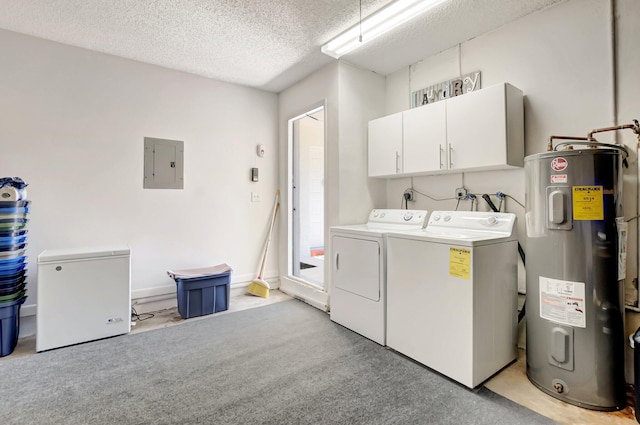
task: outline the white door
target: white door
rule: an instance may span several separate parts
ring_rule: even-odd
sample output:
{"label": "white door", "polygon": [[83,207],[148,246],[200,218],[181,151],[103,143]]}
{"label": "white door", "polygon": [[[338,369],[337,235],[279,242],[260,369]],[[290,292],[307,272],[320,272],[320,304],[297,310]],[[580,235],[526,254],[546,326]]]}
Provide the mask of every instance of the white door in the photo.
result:
{"label": "white door", "polygon": [[411,109],[403,113],[403,173],[409,173],[430,172],[448,168],[447,155],[446,114],[445,102],[438,102]]}
{"label": "white door", "polygon": [[501,84],[446,100],[447,129],[450,157],[450,168],[454,169],[493,166],[507,163],[506,150],[506,103],[505,86]]}
{"label": "white door", "polygon": [[311,304],[323,309],[328,308],[328,292],[325,286],[325,263],[324,259],[325,211],[324,201],[325,197],[325,115],[323,105],[289,120],[289,163],[288,172],[290,203],[288,214],[288,269],[286,274],[282,276],[280,289],[284,292],[304,299]]}
{"label": "white door", "polygon": [[402,113],[398,113],[373,120],[368,123],[368,173],[370,177],[394,175],[402,172]]}
{"label": "white door", "polygon": [[337,288],[368,299],[374,301],[380,301],[382,277],[379,272],[380,268],[380,243],[375,240],[370,240],[354,237],[334,235],[332,239],[332,284]]}

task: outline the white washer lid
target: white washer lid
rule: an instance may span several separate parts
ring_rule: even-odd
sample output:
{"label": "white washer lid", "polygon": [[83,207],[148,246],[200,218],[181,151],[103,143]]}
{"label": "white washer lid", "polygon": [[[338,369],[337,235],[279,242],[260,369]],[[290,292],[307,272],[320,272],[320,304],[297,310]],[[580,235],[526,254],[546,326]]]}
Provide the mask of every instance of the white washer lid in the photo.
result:
{"label": "white washer lid", "polygon": [[405,239],[450,245],[467,246],[472,247],[476,246],[515,241],[516,239],[513,234],[506,235],[504,234],[494,234],[487,232],[470,231],[466,230],[459,232],[452,231],[446,232],[435,232],[430,229],[426,228],[418,231],[397,233],[391,232],[387,234],[387,238]]}
{"label": "white washer lid", "polygon": [[131,248],[123,246],[107,246],[103,247],[91,247],[79,248],[57,249],[48,249],[41,252],[38,256],[38,264],[57,261],[96,258],[102,258],[118,256],[130,255],[131,251]]}

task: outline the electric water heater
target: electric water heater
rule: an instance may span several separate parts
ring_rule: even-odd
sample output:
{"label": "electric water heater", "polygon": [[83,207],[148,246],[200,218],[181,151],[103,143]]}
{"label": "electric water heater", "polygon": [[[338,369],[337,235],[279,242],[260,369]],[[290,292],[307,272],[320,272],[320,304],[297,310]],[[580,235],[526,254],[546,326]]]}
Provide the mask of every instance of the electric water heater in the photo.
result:
{"label": "electric water heater", "polygon": [[588,148],[540,153],[525,158],[526,191],[526,344],[527,374],[530,381],[541,390],[563,401],[586,408],[605,411],[622,409],[626,406],[624,368],[624,285],[626,238],[626,225],[622,211],[622,150],[614,148]]}

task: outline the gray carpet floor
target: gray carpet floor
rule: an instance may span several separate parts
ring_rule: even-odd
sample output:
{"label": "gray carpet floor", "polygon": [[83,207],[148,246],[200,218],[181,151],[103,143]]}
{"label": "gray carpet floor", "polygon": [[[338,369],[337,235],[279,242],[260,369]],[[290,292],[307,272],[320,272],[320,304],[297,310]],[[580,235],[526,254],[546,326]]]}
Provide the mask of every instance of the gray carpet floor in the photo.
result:
{"label": "gray carpet floor", "polygon": [[163,329],[111,338],[0,362],[0,424],[366,424],[528,424],[551,424],[555,422],[485,389],[472,391],[392,351],[378,345],[330,321],[328,315],[299,301],[293,300],[224,315],[215,315]]}

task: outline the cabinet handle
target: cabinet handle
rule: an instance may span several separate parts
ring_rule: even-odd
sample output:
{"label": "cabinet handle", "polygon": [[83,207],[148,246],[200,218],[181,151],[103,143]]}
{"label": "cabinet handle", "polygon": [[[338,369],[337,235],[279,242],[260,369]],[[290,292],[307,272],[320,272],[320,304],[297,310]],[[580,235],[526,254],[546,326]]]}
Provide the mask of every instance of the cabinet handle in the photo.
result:
{"label": "cabinet handle", "polygon": [[444,166],[442,159],[442,155],[443,151],[442,144],[439,144],[439,166],[441,170],[442,168],[443,170]]}
{"label": "cabinet handle", "polygon": [[336,256],[336,270],[339,270],[339,253],[337,253]]}
{"label": "cabinet handle", "polygon": [[449,168],[451,169],[453,168],[452,157],[452,145],[449,145]]}
{"label": "cabinet handle", "polygon": [[396,152],[396,173],[399,173],[400,171],[399,162],[400,156],[397,150]]}

